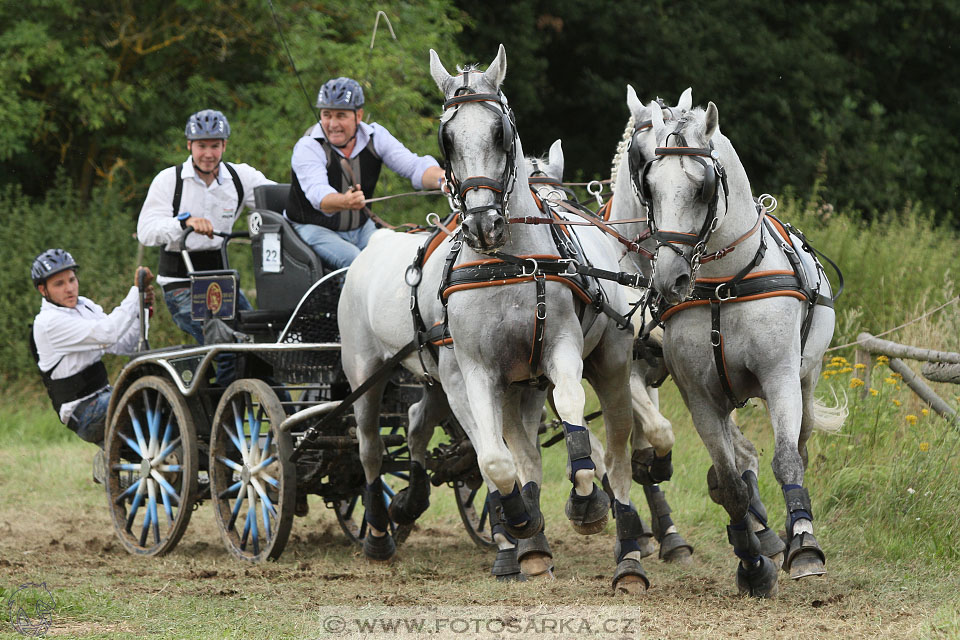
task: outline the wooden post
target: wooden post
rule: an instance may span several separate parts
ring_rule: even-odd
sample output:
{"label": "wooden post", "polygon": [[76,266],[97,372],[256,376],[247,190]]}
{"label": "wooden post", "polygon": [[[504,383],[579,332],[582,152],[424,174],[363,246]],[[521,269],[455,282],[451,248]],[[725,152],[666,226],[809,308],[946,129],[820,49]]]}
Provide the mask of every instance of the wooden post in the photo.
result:
{"label": "wooden post", "polygon": [[901,375],[905,383],[933,409],[945,419],[952,422],[957,417],[957,412],[944,401],[916,374],[901,360],[897,358],[891,358],[889,364],[890,368]]}
{"label": "wooden post", "polygon": [[[858,347],[855,352],[855,359],[854,376],[864,381],[865,385],[860,388],[860,394],[863,398],[867,395],[871,384],[873,364],[873,360],[869,352],[864,349]],[[865,364],[862,375],[855,365]]]}
{"label": "wooden post", "polygon": [[944,382],[960,384],[960,365],[944,363],[924,363],[921,368],[921,372],[927,379],[938,382]]}

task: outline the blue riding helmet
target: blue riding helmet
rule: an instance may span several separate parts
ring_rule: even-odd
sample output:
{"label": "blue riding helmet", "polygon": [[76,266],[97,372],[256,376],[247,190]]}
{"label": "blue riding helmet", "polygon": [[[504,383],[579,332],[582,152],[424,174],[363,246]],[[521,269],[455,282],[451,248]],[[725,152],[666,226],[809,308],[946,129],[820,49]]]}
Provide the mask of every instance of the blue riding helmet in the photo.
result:
{"label": "blue riding helmet", "polygon": [[218,110],[206,109],[191,115],[188,120],[185,129],[185,133],[187,141],[213,139],[228,139],[230,135],[230,126],[225,116]]}
{"label": "blue riding helmet", "polygon": [[322,109],[343,109],[356,111],[364,105],[364,97],[362,89],[355,80],[345,77],[339,77],[326,82],[320,89],[316,107]]}
{"label": "blue riding helmet", "polygon": [[31,269],[31,278],[35,287],[44,283],[50,277],[65,270],[78,270],[79,266],[75,261],[71,254],[62,249],[48,249],[37,256],[34,260]]}

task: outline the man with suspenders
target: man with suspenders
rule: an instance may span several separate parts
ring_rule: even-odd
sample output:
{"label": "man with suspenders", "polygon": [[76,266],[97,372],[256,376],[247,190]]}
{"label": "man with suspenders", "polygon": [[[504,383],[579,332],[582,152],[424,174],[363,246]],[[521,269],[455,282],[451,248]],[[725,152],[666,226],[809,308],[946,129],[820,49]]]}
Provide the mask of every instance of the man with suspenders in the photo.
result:
{"label": "man with suspenders", "polygon": [[[207,109],[191,115],[186,124],[185,132],[189,156],[183,164],[165,169],[154,178],[140,213],[137,229],[138,240],[146,246],[162,246],[157,280],[163,291],[165,302],[177,326],[203,344],[203,324],[191,320],[191,299],[187,269],[181,256],[178,242],[186,227],[195,229],[185,243],[196,271],[224,269],[220,249],[223,239],[213,235],[214,231],[230,232],[243,207],[254,208],[254,189],[259,185],[276,184],[248,164],[232,164],[221,160],[230,134],[229,122],[221,112]],[[229,384],[235,376],[233,355],[217,358],[217,381],[219,385]],[[252,308],[242,292],[238,291],[236,310],[248,310]]]}
{"label": "man with suspenders", "polygon": [[[136,281],[121,303],[108,315],[93,301],[79,295],[78,265],[70,254],[62,249],[49,249],[36,257],[31,268],[31,280],[43,298],[41,309],[35,318],[29,338],[30,349],[39,368],[44,385],[61,421],[82,439],[104,448],[106,414],[112,390],[101,358],[105,353],[130,354],[135,353],[140,337],[140,305]],[[153,303],[152,274],[144,267],[138,267],[137,274],[143,269],[144,300],[148,306]],[[94,463],[94,479],[102,483],[105,470],[101,451]]]}
{"label": "man with suspenders", "polygon": [[308,130],[295,145],[291,162],[292,172],[291,187],[285,213],[302,239],[310,245],[326,265],[335,269],[348,266],[365,246],[376,227],[376,221],[364,201],[372,197],[383,164],[398,174],[409,179],[415,189],[440,187],[444,172],[433,157],[415,155],[381,125],[362,123],[364,98],[360,84],[349,78],[341,77],[327,81],[319,92],[317,106],[320,110],[320,122]]}

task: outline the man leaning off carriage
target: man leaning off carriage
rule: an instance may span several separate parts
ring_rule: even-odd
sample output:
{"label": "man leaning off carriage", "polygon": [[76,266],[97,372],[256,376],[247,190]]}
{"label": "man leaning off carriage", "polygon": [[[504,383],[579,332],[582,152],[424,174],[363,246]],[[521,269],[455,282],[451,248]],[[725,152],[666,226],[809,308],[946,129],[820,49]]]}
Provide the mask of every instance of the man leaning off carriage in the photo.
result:
{"label": "man leaning off carriage", "polygon": [[291,187],[285,213],[297,232],[327,266],[337,269],[349,266],[364,247],[380,221],[372,215],[364,200],[372,197],[383,164],[409,180],[415,189],[442,187],[444,171],[432,156],[419,156],[410,151],[382,125],[362,123],[364,99],[362,88],[354,79],[342,77],[328,80],[319,91],[317,106],[320,110],[320,120],[299,139],[294,148],[291,161]]}
{"label": "man leaning off carriage", "polygon": [[134,284],[122,302],[109,315],[94,301],[79,295],[78,265],[70,253],[58,248],[44,251],[34,259],[31,269],[31,280],[43,299],[40,311],[36,316],[29,336],[30,349],[41,373],[42,380],[61,422],[83,439],[101,447],[94,459],[93,480],[102,484],[106,475],[105,459],[103,455],[106,415],[112,391],[102,359],[104,353],[133,354],[141,337],[137,279],[143,271],[144,301],[147,306],[153,303],[154,295],[151,285],[153,276],[146,267],[137,267]]}

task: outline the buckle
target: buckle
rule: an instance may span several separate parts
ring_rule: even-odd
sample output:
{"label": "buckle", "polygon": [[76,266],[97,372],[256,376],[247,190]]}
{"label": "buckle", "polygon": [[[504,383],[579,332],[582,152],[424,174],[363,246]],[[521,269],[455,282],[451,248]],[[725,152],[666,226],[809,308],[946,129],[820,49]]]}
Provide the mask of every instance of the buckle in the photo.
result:
{"label": "buckle", "polygon": [[536,308],[536,316],[537,320],[541,320],[541,321],[546,319],[546,304],[545,300],[537,303]]}
{"label": "buckle", "polygon": [[561,275],[576,275],[578,272],[579,261],[575,259],[571,258],[562,258],[557,260],[557,264],[563,264],[567,265]]}
{"label": "buckle", "polygon": [[[724,301],[728,301],[737,297],[731,293],[729,287],[729,283],[720,283],[716,288],[714,293],[715,299],[716,299],[722,302]],[[725,287],[727,287],[727,294],[725,297],[720,291]]]}
{"label": "buckle", "polygon": [[720,346],[721,340],[721,335],[719,330],[711,330],[710,334],[711,344],[715,348]]}
{"label": "buckle", "polygon": [[[535,258],[525,258],[520,277],[525,277],[536,276],[539,269],[539,266]],[[526,263],[532,263],[532,269],[528,272]]]}

